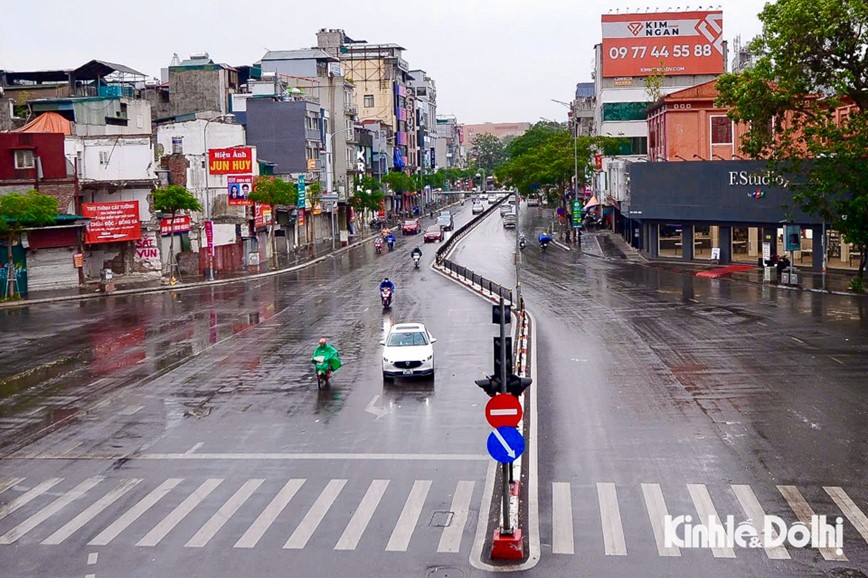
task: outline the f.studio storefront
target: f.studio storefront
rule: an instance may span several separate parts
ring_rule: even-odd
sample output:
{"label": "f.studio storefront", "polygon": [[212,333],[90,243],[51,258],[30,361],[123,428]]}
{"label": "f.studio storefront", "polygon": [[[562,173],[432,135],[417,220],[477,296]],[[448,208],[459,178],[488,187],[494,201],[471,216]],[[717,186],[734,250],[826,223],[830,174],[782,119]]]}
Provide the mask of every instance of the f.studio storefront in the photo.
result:
{"label": "f.studio storefront", "polygon": [[[821,271],[823,264],[823,222],[817,217],[805,214],[795,206],[787,177],[770,171],[765,161],[699,161],[681,162],[630,163],[629,168],[629,200],[622,205],[622,214],[626,219],[624,231],[651,258],[671,258],[699,261],[717,259],[720,264],[756,263],[763,254],[763,243],[770,243],[770,254],[791,254],[795,265]],[[858,266],[859,256],[856,249],[834,231],[826,230],[829,267],[850,268]]]}

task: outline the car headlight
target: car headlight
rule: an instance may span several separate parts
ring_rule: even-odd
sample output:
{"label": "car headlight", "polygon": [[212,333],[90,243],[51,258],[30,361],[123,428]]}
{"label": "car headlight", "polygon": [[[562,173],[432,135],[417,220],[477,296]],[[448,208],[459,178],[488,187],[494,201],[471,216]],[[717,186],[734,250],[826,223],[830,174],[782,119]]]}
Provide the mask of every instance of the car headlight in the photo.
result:
{"label": "car headlight", "polygon": [[383,356],[383,361],[387,363],[391,363],[388,358],[384,357]]}

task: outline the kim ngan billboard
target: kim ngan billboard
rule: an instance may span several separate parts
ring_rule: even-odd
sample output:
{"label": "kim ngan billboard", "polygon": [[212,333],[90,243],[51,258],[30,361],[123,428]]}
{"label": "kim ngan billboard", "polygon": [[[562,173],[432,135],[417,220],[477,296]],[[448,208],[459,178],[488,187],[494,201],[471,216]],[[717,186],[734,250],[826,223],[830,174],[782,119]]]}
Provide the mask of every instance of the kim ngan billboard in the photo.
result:
{"label": "kim ngan billboard", "polygon": [[656,74],[675,75],[720,74],[724,72],[723,37],[723,17],[721,11],[691,11],[672,13],[610,14],[602,15],[602,77],[644,77]]}

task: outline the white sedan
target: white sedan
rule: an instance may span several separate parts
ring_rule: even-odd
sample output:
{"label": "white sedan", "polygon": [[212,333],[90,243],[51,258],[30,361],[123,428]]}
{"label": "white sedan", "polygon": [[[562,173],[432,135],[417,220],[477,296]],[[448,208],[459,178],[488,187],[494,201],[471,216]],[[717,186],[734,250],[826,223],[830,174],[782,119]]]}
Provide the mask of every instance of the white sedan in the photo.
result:
{"label": "white sedan", "polygon": [[385,380],[392,379],[396,377],[427,376],[434,377],[433,344],[437,339],[432,337],[423,324],[417,323],[401,323],[393,326],[384,340],[380,342],[384,346],[383,355],[383,376]]}
{"label": "white sedan", "polygon": [[472,214],[478,214],[483,213],[485,209],[481,203],[474,203],[472,207]]}

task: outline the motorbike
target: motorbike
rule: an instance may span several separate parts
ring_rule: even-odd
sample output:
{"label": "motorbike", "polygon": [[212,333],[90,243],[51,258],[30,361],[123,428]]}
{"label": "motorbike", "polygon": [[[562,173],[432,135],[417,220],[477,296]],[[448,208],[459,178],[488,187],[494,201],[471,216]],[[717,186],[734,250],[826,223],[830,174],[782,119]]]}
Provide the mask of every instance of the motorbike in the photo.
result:
{"label": "motorbike", "polygon": [[375,242],[375,248],[377,255],[383,254],[382,253],[383,243],[382,239],[378,238]]}
{"label": "motorbike", "polygon": [[383,308],[390,308],[392,301],[392,290],[387,287],[380,290],[381,300]]}
{"label": "motorbike", "polygon": [[546,235],[542,235],[538,238],[541,250],[546,250],[546,249],[548,245],[551,241],[552,240],[550,236]]}
{"label": "motorbike", "polygon": [[386,238],[386,242],[388,246],[390,252],[394,250],[395,243],[396,241],[394,235],[389,234]]}
{"label": "motorbike", "polygon": [[526,244],[526,240],[524,236],[525,235],[521,235],[519,239],[519,249],[522,250],[525,248]]}
{"label": "motorbike", "polygon": [[421,256],[417,254],[413,254],[412,258],[414,262],[414,268],[418,269],[420,266],[420,260]]}
{"label": "motorbike", "polygon": [[325,347],[320,346],[315,352],[310,362],[314,363],[318,389],[330,386],[330,378],[332,373],[341,367],[341,363],[338,351],[331,347]]}

